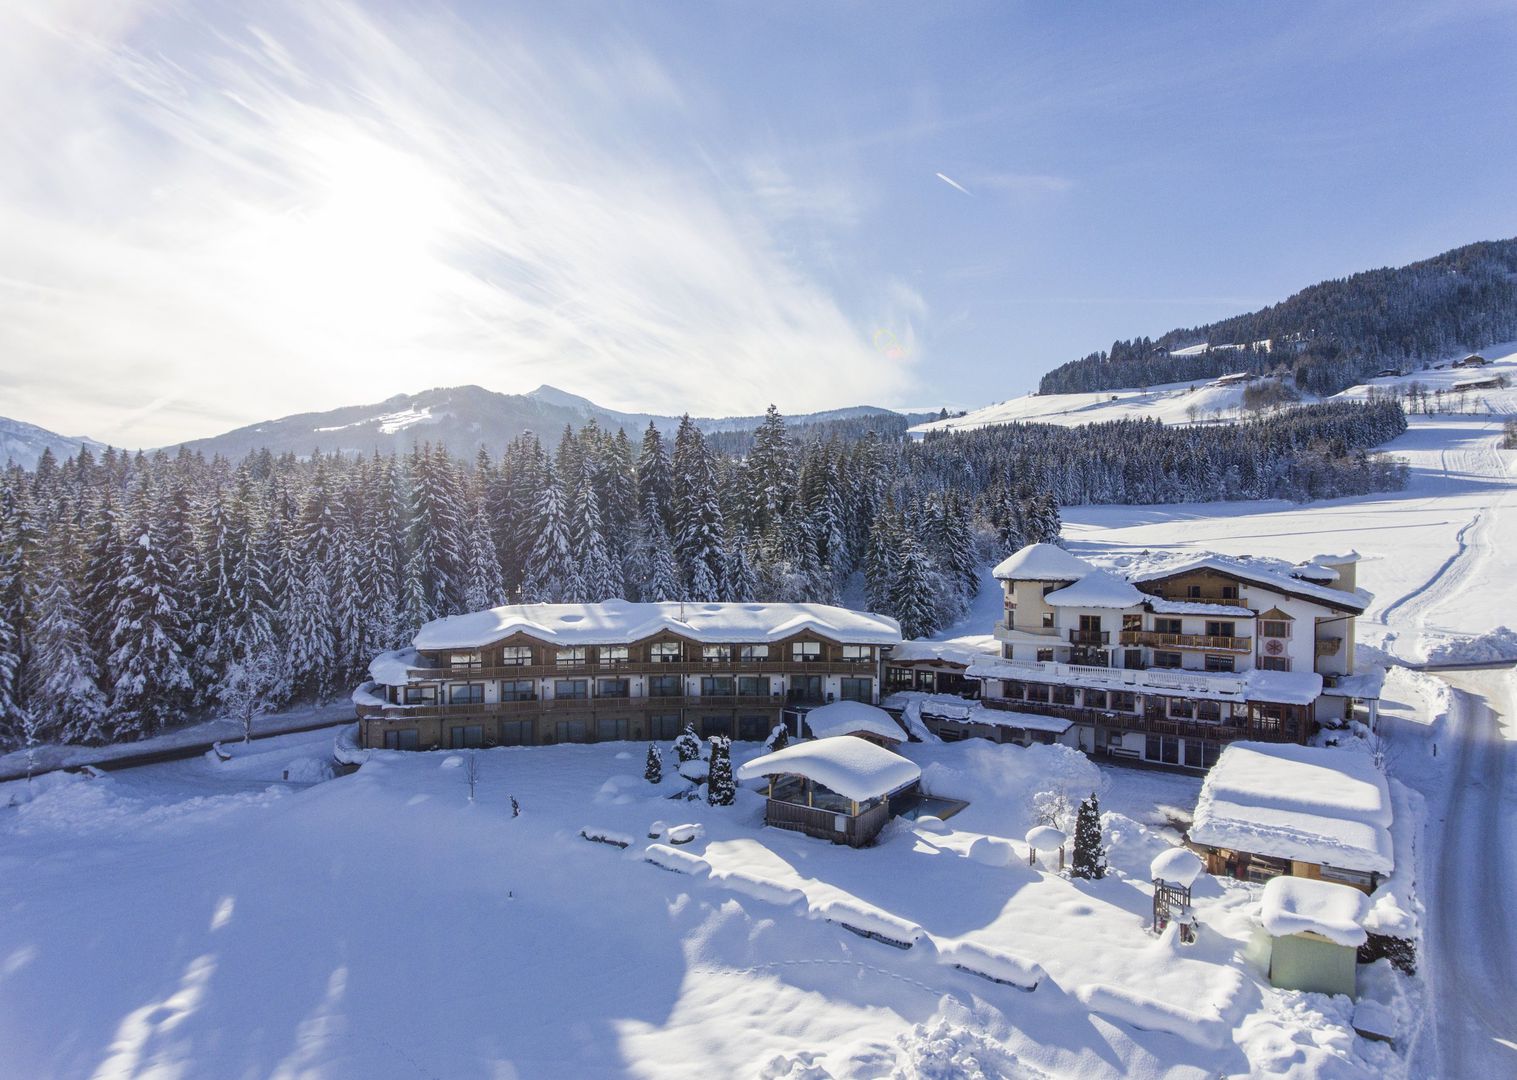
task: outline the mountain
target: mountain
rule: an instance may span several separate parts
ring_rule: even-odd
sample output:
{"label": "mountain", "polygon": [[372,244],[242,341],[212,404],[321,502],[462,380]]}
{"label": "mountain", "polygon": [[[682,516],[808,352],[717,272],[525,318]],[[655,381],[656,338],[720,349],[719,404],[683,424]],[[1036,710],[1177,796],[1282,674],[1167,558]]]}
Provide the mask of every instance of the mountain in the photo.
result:
{"label": "mountain", "polygon": [[[259,423],[183,444],[193,451],[236,459],[261,448],[307,456],[314,451],[369,454],[402,451],[422,442],[444,443],[455,455],[464,455],[481,446],[496,454],[513,438],[529,429],[551,442],[567,424],[577,428],[592,420],[608,430],[624,429],[634,440],[651,422],[664,432],[673,432],[680,418],[657,414],[620,412],[545,384],[526,394],[504,394],[470,385],[399,395],[378,403],[296,415]],[[897,435],[928,416],[863,406],[787,417],[791,426],[808,428],[854,426],[873,418]],[[696,418],[696,424],[707,432],[740,432],[757,426],[762,416]]]}
{"label": "mountain", "polygon": [[1207,380],[1233,372],[1289,371],[1301,391],[1326,396],[1367,380],[1383,369],[1427,365],[1435,358],[1517,338],[1517,238],[1471,244],[1403,267],[1371,270],[1310,286],[1275,305],[1198,327],[1172,330],[1155,339],[1144,337],[1115,342],[1109,352],[1098,352],[1055,368],[1040,380],[1039,393],[1069,394]]}
{"label": "mountain", "polygon": [[82,437],[67,437],[31,424],[16,420],[0,417],[0,462],[11,461],[27,469],[34,469],[44,450],[49,448],[60,461],[76,454],[82,446],[87,446],[93,453],[105,450],[104,444]]}

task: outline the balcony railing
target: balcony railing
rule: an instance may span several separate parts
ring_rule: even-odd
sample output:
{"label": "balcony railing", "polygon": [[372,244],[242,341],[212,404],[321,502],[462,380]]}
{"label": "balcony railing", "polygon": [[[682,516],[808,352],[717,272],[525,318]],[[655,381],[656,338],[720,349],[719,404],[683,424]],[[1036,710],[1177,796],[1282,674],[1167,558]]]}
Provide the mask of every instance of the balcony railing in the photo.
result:
{"label": "balcony railing", "polygon": [[1110,632],[1102,630],[1070,629],[1068,633],[1069,642],[1074,645],[1101,646],[1108,645],[1110,640]]}
{"label": "balcony railing", "polygon": [[1161,648],[1200,649],[1215,651],[1248,652],[1252,649],[1252,637],[1246,637],[1199,634],[1168,633],[1146,630],[1123,630],[1120,635],[1120,643],[1125,646],[1143,646]]}

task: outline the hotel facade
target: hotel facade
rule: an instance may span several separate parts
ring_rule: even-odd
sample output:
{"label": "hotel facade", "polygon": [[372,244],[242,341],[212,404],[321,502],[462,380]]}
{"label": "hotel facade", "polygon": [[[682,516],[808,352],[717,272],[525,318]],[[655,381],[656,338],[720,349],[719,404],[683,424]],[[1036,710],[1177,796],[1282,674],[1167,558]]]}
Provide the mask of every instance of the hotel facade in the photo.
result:
{"label": "hotel facade", "polygon": [[810,708],[836,701],[879,702],[882,652],[902,640],[893,619],[825,605],[632,603],[614,600],[599,604],[514,605],[436,620],[421,627],[409,649],[379,655],[370,666],[370,680],[353,693],[361,747],[419,749],[673,739],[688,723],[704,738],[719,734],[742,740],[763,741],[780,722],[799,732],[799,720]]}

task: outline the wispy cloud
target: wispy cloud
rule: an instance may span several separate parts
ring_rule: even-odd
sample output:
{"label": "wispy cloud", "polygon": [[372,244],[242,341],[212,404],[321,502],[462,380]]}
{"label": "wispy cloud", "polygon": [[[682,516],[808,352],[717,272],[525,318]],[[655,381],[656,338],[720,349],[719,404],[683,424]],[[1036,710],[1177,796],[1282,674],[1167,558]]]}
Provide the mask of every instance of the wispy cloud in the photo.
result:
{"label": "wispy cloud", "polygon": [[936,172],[936,177],[955,189],[966,195],[972,196],[972,192],[953,179],[941,172]]}
{"label": "wispy cloud", "polygon": [[854,203],[843,185],[806,190],[780,171],[750,170],[750,188],[736,192],[639,132],[640,109],[677,117],[685,95],[676,81],[637,44],[608,37],[591,51],[503,34],[486,39],[443,18],[396,25],[342,4],[257,8],[258,24],[114,4],[106,25],[93,4],[0,23],[0,61],[15,60],[0,81],[0,372],[10,384],[6,413],[129,445],[167,443],[269,415],[368,400],[434,385],[476,382],[508,391],[548,380],[615,406],[711,412],[756,411],[773,396],[788,410],[899,396],[909,384],[910,355],[883,355],[828,291],[786,256],[775,219],[813,212],[847,222]]}

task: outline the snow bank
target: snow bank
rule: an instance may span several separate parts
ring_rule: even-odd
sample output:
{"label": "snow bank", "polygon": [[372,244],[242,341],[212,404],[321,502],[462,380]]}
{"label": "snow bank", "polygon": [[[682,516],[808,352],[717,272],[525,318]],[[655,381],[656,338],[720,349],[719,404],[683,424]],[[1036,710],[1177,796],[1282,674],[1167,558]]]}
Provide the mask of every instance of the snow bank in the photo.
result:
{"label": "snow bank", "polygon": [[711,868],[705,859],[687,852],[662,844],[650,844],[642,853],[643,860],[662,869],[694,876],[706,876]]}
{"label": "snow bank", "polygon": [[1503,625],[1472,638],[1444,640],[1428,650],[1427,659],[1428,664],[1478,664],[1517,661],[1517,632]]}
{"label": "snow bank", "polygon": [[1414,880],[1415,846],[1423,817],[1422,796],[1397,780],[1390,782],[1395,815],[1391,829],[1395,848],[1398,853],[1395,869],[1370,895],[1370,909],[1363,922],[1365,929],[1370,933],[1394,937],[1420,943],[1420,903],[1417,898]]}
{"label": "snow bank", "polygon": [[1266,931],[1276,938],[1307,932],[1316,933],[1340,945],[1356,948],[1367,941],[1368,936],[1362,924],[1370,909],[1369,898],[1359,890],[1341,883],[1289,876],[1279,876],[1270,880],[1264,887],[1261,904],[1261,921]]}
{"label": "snow bank", "polygon": [[1006,866],[1011,864],[1016,856],[1015,849],[1009,841],[997,837],[983,836],[973,841],[968,852],[969,858],[988,866]]}
{"label": "snow bank", "polygon": [[714,883],[758,900],[784,907],[789,907],[805,903],[807,898],[804,890],[797,886],[787,885],[742,869],[733,869],[711,872],[710,880]]}
{"label": "snow bank", "polygon": [[627,834],[595,826],[584,826],[579,831],[580,836],[589,841],[607,844],[625,849],[633,843],[633,838]]}
{"label": "snow bank", "polygon": [[800,775],[851,800],[862,801],[887,795],[920,780],[922,771],[914,762],[850,734],[836,737],[792,745],[778,751],[758,757],[738,767],[736,774],[738,780],[751,780],[766,776],[785,774]]}
{"label": "snow bank", "polygon": [[295,783],[319,783],[333,778],[335,774],[330,761],[319,757],[308,756],[291,760],[282,771],[283,780]]}
{"label": "snow bank", "polygon": [[1035,990],[1046,974],[1039,965],[998,949],[974,942],[960,941],[937,941],[940,962],[993,981],[1028,991]]}
{"label": "snow bank", "polygon": [[700,823],[686,823],[667,828],[666,835],[671,844],[680,845],[687,844],[706,835],[704,828]]}
{"label": "snow bank", "polygon": [[882,708],[859,701],[844,700],[831,703],[809,711],[803,719],[815,738],[822,739],[852,734],[869,734],[897,742],[904,741],[904,731]]}
{"label": "snow bank", "polygon": [[341,728],[334,738],[333,759],[339,764],[349,766],[359,766],[369,760],[371,753],[370,749],[359,747],[357,742],[359,725],[355,723]]}
{"label": "snow bank", "polygon": [[922,938],[924,931],[921,926],[852,897],[836,897],[813,905],[810,910],[810,916],[840,925],[862,936],[869,937],[902,949],[909,948]]}
{"label": "snow bank", "polygon": [[1163,1032],[1177,1036],[1199,1047],[1210,1049],[1220,1049],[1229,1030],[1228,1022],[1215,1011],[1199,1012],[1163,1001],[1123,988],[1091,982],[1077,988],[1074,995],[1092,1012],[1101,1014],[1142,1029]]}

